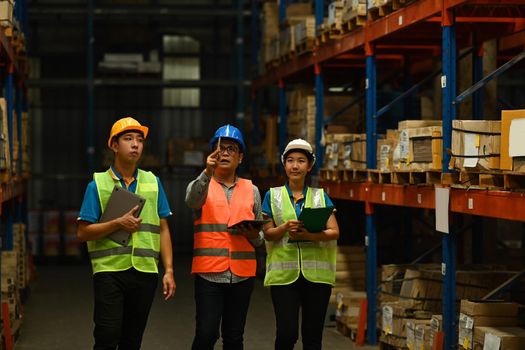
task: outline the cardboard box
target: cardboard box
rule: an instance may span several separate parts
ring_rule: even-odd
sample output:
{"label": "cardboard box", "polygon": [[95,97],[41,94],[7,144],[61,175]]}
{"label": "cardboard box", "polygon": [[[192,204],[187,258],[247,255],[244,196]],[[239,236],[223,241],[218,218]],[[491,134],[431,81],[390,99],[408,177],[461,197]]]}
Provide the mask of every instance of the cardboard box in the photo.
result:
{"label": "cardboard box", "polygon": [[461,312],[471,317],[476,316],[491,316],[512,317],[516,318],[518,314],[519,308],[519,304],[510,302],[492,301],[479,301],[479,302],[467,300],[461,300]]}
{"label": "cardboard box", "polygon": [[[463,120],[453,120],[452,143],[452,152],[454,160],[454,167],[461,169],[465,168],[472,169],[486,169],[488,170],[500,168],[500,157],[501,121]],[[473,155],[479,155],[479,158],[467,157]]]}
{"label": "cardboard box", "polygon": [[465,349],[473,349],[473,341],[475,337],[474,330],[475,327],[486,326],[518,326],[518,320],[516,316],[512,317],[498,316],[475,316],[471,317],[461,312],[459,319],[459,329],[458,344]]}
{"label": "cardboard box", "polygon": [[500,170],[510,170],[518,172],[525,172],[525,157],[520,157],[512,158],[509,153],[510,144],[511,124],[513,120],[525,119],[525,109],[520,110],[502,110],[501,131],[501,141],[500,164]]}
{"label": "cardboard box", "polygon": [[473,350],[483,350],[488,337],[496,338],[495,340],[500,342],[499,350],[521,350],[525,349],[525,329],[516,327],[475,327],[474,334],[474,339]]}

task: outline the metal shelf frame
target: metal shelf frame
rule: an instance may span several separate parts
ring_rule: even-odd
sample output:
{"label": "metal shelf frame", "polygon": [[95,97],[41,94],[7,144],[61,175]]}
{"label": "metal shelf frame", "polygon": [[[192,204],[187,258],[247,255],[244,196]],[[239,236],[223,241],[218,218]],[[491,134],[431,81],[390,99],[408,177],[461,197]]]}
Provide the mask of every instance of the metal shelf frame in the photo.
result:
{"label": "metal shelf frame", "polygon": [[[450,155],[445,151],[451,147],[452,122],[456,117],[456,105],[469,96],[473,97],[473,119],[483,119],[483,97],[481,87],[525,57],[525,51],[519,54],[490,74],[483,77],[483,52],[482,43],[487,40],[505,36],[525,30],[525,0],[419,0],[388,15],[357,29],[337,40],[330,41],[315,49],[312,54],[299,56],[255,79],[252,85],[254,91],[278,82],[279,89],[280,113],[279,142],[282,149],[285,136],[286,116],[284,80],[313,68],[315,73],[317,112],[317,127],[322,127],[323,100],[318,94],[324,86],[322,78],[323,66],[346,55],[355,60],[364,60],[366,65],[365,95],[366,101],[367,168],[376,169],[377,119],[392,106],[399,98],[377,111],[377,60],[410,50],[425,50],[430,53],[441,50],[442,68],[423,80],[422,83],[441,73],[443,132],[443,146],[442,169],[447,174]],[[367,333],[367,343],[377,344],[377,332],[375,323],[377,283],[377,242],[375,205],[389,205],[431,209],[435,209],[435,188],[431,186],[413,186],[365,183],[352,183],[319,181],[332,198],[365,202],[366,224],[368,318]],[[525,221],[525,214],[522,209],[525,205],[525,194],[491,190],[470,190],[450,188],[450,212],[454,214],[467,214],[512,220]],[[455,331],[457,327],[455,286],[457,238],[459,233],[452,229],[451,233],[442,235],[443,317],[445,340],[444,349],[454,349],[457,343]],[[458,48],[472,47],[472,68],[473,86],[457,97],[456,70]],[[417,37],[419,27],[432,33],[434,42],[424,46],[422,37]],[[318,12],[320,0],[315,0],[316,24],[321,24],[322,16]],[[519,12],[506,16],[497,10],[507,7]],[[404,96],[409,96],[421,83],[405,91]],[[475,35],[465,36],[467,27]],[[315,139],[320,140],[319,134],[322,129],[317,129]]]}

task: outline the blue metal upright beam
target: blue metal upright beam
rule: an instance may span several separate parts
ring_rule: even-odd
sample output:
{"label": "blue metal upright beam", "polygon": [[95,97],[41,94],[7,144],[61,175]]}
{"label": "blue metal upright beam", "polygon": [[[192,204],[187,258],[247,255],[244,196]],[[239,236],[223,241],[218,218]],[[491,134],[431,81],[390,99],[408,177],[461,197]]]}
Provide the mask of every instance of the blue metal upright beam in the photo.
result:
{"label": "blue metal upright beam", "polygon": [[[376,220],[372,203],[365,202],[366,224],[366,243],[367,249],[367,298],[368,302],[367,317],[367,343],[372,345],[377,343],[376,319],[377,275],[377,245]],[[365,83],[366,93],[366,133],[367,137],[366,141],[367,169],[376,169],[376,136],[377,122],[376,113],[377,103],[376,98],[377,94],[376,61],[374,54],[374,49],[372,45],[368,43],[365,45],[366,55],[366,79]]]}
{"label": "blue metal upright beam", "polygon": [[318,30],[320,25],[323,23],[324,19],[324,1],[322,0],[315,0],[315,17],[316,31],[316,35],[318,34]]}
{"label": "blue metal upright beam", "polygon": [[95,168],[95,154],[94,135],[95,131],[94,120],[95,88],[94,83],[94,27],[94,0],[88,0],[88,22],[87,65],[87,81],[88,79],[87,91],[87,150],[86,150],[88,161],[89,172],[94,172]]}
{"label": "blue metal upright beam", "polygon": [[280,80],[279,83],[279,118],[278,122],[279,126],[279,147],[280,155],[284,150],[286,145],[287,139],[287,116],[286,93],[284,81]]}
{"label": "blue metal upright beam", "polygon": [[315,165],[315,173],[319,170],[323,163],[323,151],[321,143],[324,127],[324,83],[321,68],[319,64],[315,64],[314,68],[315,70],[315,86],[316,108],[315,140],[315,150],[317,159]]}
{"label": "blue metal upright beam", "polygon": [[[473,85],[478,82],[483,78],[483,43],[478,43],[476,39],[476,35],[473,33],[472,68],[472,83]],[[472,116],[472,120],[484,120],[483,111],[483,89],[480,89],[473,93]]]}
{"label": "blue metal upright beam", "polygon": [[[443,15],[442,32],[442,59],[443,73],[441,81],[442,91],[442,106],[443,148],[442,169],[443,173],[450,172],[449,167],[450,155],[445,151],[451,148],[451,142],[452,122],[455,118],[456,111],[454,102],[456,94],[456,40],[454,20],[454,14],[450,11],[446,11]],[[456,307],[456,235],[452,227],[449,234],[443,234],[442,241],[443,256],[442,267],[444,284],[443,293],[443,329],[445,334],[444,349],[449,350],[457,348],[456,330],[457,326]]]}
{"label": "blue metal upright beam", "polygon": [[244,18],[243,14],[244,0],[236,0],[236,8],[237,12],[236,23],[236,37],[235,41],[236,55],[236,76],[235,78],[237,82],[236,121],[238,127],[244,134],[245,130],[245,89],[243,84],[245,73],[244,50]]}
{"label": "blue metal upright beam", "polygon": [[286,19],[286,11],[287,1],[285,0],[280,0],[279,3],[279,13],[278,11],[279,19],[279,25],[284,25],[284,23]]}
{"label": "blue metal upright beam", "polygon": [[[260,44],[259,37],[260,39],[259,24],[259,1],[252,0],[251,5],[251,50],[252,72],[252,76],[256,77],[258,72]],[[260,121],[258,100],[259,94],[258,90],[252,90],[251,106],[253,127],[253,142],[256,147],[260,144],[260,130],[259,125]]]}

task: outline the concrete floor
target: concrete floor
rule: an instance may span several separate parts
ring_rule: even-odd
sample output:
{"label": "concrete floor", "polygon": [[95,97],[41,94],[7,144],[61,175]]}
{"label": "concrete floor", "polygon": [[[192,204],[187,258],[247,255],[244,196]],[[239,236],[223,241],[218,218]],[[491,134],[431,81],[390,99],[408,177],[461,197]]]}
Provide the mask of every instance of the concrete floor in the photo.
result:
{"label": "concrete floor", "polygon": [[[79,350],[92,348],[92,294],[91,271],[89,266],[37,266],[37,280],[32,284],[29,299],[24,306],[24,318],[20,337],[16,345],[15,350]],[[162,300],[160,287],[153,305],[144,337],[142,350],[178,349],[190,349],[194,331],[193,281],[189,273],[189,261],[176,263],[175,270],[177,289],[174,299],[168,302]],[[262,287],[262,282],[258,280],[252,298],[245,333],[245,350],[269,350],[273,348],[275,324],[269,290]],[[338,333],[334,328],[326,327],[324,334],[324,349],[354,349],[353,343]],[[360,347],[364,350],[378,349],[376,347]],[[222,348],[218,343],[216,349]],[[295,347],[301,348],[300,344]]]}

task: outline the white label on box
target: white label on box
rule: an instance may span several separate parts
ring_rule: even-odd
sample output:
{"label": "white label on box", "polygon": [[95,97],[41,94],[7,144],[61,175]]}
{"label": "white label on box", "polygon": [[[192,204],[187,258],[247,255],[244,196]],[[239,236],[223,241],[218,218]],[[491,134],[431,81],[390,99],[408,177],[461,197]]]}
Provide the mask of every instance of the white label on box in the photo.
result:
{"label": "white label on box", "polygon": [[484,343],[483,350],[499,350],[501,345],[501,338],[490,333],[485,333]]}
{"label": "white label on box", "polygon": [[385,334],[392,334],[393,328],[393,309],[391,306],[385,305],[382,309],[382,329]]}
{"label": "white label on box", "polygon": [[473,202],[473,198],[468,198],[468,209],[473,210],[474,207]]}
{"label": "white label on box", "polygon": [[525,156],[525,118],[515,119],[511,120],[510,128],[509,141],[509,157],[518,157]]}
{"label": "white label on box", "polygon": [[413,350],[414,349],[415,341],[415,326],[413,322],[407,321],[406,326],[406,344],[408,348]]}
{"label": "white label on box", "polygon": [[365,89],[368,89],[369,85],[369,80],[367,77],[365,80]]}
{"label": "white label on box", "polygon": [[385,171],[388,169],[389,164],[389,160],[390,146],[388,145],[381,145],[380,150],[380,170]]}
{"label": "white label on box", "polygon": [[460,313],[459,322],[459,331],[458,344],[465,349],[471,349],[473,344],[472,343],[473,330],[472,332],[473,324],[473,319],[467,315]]}
{"label": "white label on box", "polygon": [[406,160],[408,156],[409,152],[409,141],[408,130],[405,129],[400,131],[399,138],[399,143],[398,145],[400,149],[400,160]]}
{"label": "white label on box", "polygon": [[352,145],[349,143],[344,145],[344,165],[346,169],[350,168],[351,164],[351,157]]}
{"label": "white label on box", "polygon": [[[471,133],[464,133],[464,148],[463,155],[468,156],[477,156],[479,150],[478,135]],[[465,157],[463,163],[463,167],[475,167],[478,162],[478,158],[474,157]]]}

